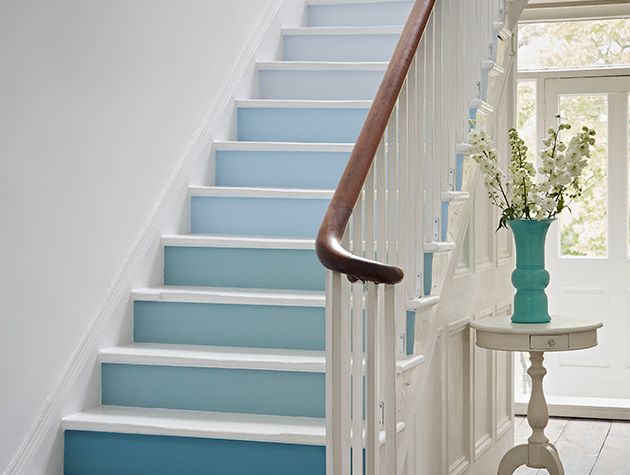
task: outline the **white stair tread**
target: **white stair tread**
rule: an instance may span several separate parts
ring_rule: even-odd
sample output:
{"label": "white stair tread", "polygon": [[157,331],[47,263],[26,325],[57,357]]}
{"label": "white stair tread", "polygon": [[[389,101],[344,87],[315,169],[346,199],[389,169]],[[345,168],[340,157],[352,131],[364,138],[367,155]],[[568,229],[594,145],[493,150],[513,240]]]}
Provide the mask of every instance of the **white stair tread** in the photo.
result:
{"label": "white stair tread", "polygon": [[[62,430],[69,430],[132,434],[219,439],[323,446],[326,442],[326,419],[299,417],[233,413],[111,406],[101,406],[65,417],[62,421]],[[404,422],[398,422],[396,427],[397,435],[406,429]],[[385,436],[382,430],[379,435],[379,442],[384,444]]]}
{"label": "white stair tread", "polygon": [[403,374],[411,370],[424,363],[425,360],[424,355],[411,355],[397,361],[397,374]]}
{"label": "white stair tread", "polygon": [[460,191],[443,191],[441,194],[441,201],[461,201],[469,199],[470,195],[468,192]]}
{"label": "white stair tread", "polygon": [[436,295],[426,296],[420,297],[413,299],[407,300],[407,310],[420,310],[424,309],[429,308],[436,305],[440,303],[440,297]]}
{"label": "white stair tread", "polygon": [[63,418],[62,426],[63,430],[77,430],[101,432],[207,438],[316,445],[325,445],[325,420],[314,418],[248,414],[225,413],[198,411],[102,406]]}
{"label": "white stair tread", "polygon": [[504,73],[505,71],[503,67],[499,65],[494,61],[489,59],[482,61],[482,69],[488,70],[490,75],[493,76],[498,76]]}
{"label": "white stair tread", "polygon": [[192,286],[162,286],[164,287],[136,289],[132,291],[133,300],[146,301],[173,302],[204,303],[231,304],[264,305],[300,306],[307,307],[325,307],[325,293],[316,291],[298,291],[292,290],[258,289],[215,288]]}
{"label": "white stair tread", "polygon": [[424,252],[444,252],[451,251],[456,249],[456,243],[448,241],[435,241],[431,242],[424,242]]}
{"label": "white stair tread", "polygon": [[248,187],[201,186],[189,186],[189,192],[191,196],[204,197],[232,197],[255,198],[276,198],[299,199],[331,199],[335,190],[307,189],[291,189]]}
{"label": "white stair tread", "polygon": [[466,154],[469,153],[472,147],[471,144],[467,143],[457,143],[456,146],[456,153],[462,154]]}
{"label": "white stair tread", "polygon": [[134,343],[129,345],[109,348],[100,351],[99,359],[103,363],[169,366],[203,367],[208,368],[233,368],[259,370],[321,372],[325,372],[325,354],[321,351],[257,348],[223,347],[196,345],[159,344],[151,343]]}
{"label": "white stair tread", "polygon": [[258,70],[300,71],[305,70],[312,71],[329,70],[338,71],[336,70],[371,71],[386,71],[389,62],[343,62],[321,61],[258,61],[256,64]]}
{"label": "white stair tread", "polygon": [[471,108],[473,108],[484,113],[488,114],[492,113],[494,109],[491,105],[480,99],[474,99],[469,102],[470,109]]}
{"label": "white stair tread", "polygon": [[214,150],[239,151],[301,151],[324,152],[351,152],[355,143],[327,143],[305,142],[271,142],[249,141],[214,141]]}
{"label": "white stair tread", "polygon": [[190,247],[210,247],[233,248],[282,249],[295,249],[312,250],[316,247],[314,239],[286,238],[247,236],[243,236],[196,234],[187,234],[185,235],[166,235],[162,236],[162,245],[167,246]]}
{"label": "white stair tread", "polygon": [[344,109],[361,109],[368,108],[372,105],[372,100],[314,100],[280,99],[236,99],[236,106],[239,108],[298,108],[333,109],[337,108]]}
{"label": "white stair tread", "polygon": [[402,32],[403,26],[360,26],[338,27],[306,27],[284,28],[282,30],[282,35],[394,35],[398,35]]}

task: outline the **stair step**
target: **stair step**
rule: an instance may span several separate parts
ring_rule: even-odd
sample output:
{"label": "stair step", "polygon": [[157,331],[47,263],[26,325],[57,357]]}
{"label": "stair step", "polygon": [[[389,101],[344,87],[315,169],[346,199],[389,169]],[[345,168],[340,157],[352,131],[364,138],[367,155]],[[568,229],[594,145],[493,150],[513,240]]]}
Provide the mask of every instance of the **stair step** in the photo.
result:
{"label": "stair step", "polygon": [[290,239],[238,236],[196,235],[168,235],[161,238],[164,249],[164,285],[171,285],[278,289],[320,291],[325,289],[325,271],[316,256],[313,239]]}
{"label": "stair step", "polygon": [[200,233],[211,233],[235,235],[287,236],[313,238],[315,237],[334,191],[330,190],[316,190],[240,187],[200,186],[190,186],[189,191],[191,198],[191,232],[195,234]]}
{"label": "stair step", "polygon": [[155,288],[143,288],[132,290],[132,296],[135,301],[170,302],[202,303],[215,304],[230,304],[234,305],[241,304],[262,306],[267,305],[282,306],[325,307],[325,296],[324,292],[291,291],[287,290],[281,291],[269,289],[245,289],[194,287],[170,287],[166,286]]}
{"label": "stair step", "polygon": [[237,100],[238,130],[238,139],[245,141],[349,143],[354,143],[363,124],[371,103],[367,100],[353,100],[349,101],[331,100]]}
{"label": "stair step", "polygon": [[389,62],[402,30],[402,26],[390,26],[346,27],[336,26],[334,27],[307,27],[283,29],[283,59],[289,61],[320,61],[349,62]]}
{"label": "stair step", "polygon": [[446,252],[451,251],[456,249],[456,243],[448,241],[435,241],[431,242],[425,242],[424,249],[425,253],[435,253]]}
{"label": "stair step", "polygon": [[325,445],[325,420],[318,418],[308,418],[268,415],[160,409],[122,407],[113,406],[102,406],[66,417],[62,420],[62,429],[78,431],[109,432],[133,434],[204,438],[266,442],[273,442],[291,444]]}
{"label": "stair step", "polygon": [[323,351],[325,347],[325,292],[316,292],[258,289],[241,289],[190,287],[162,287],[136,290],[132,293],[134,300],[134,341],[138,342],[262,348],[279,348]]}
{"label": "stair step", "polygon": [[315,243],[314,239],[282,238],[255,236],[233,236],[211,235],[164,235],[161,243],[165,246],[192,247],[223,248],[269,249],[284,249],[313,250]]}
{"label": "stair step", "polygon": [[213,368],[231,368],[257,370],[290,371],[325,372],[325,360],[324,353],[319,351],[252,348],[218,347],[195,345],[179,345],[135,343],[129,345],[109,348],[101,351],[99,357],[100,363],[111,364],[177,366]]}
{"label": "stair step", "polygon": [[414,299],[408,300],[407,305],[407,310],[415,310],[417,311],[427,309],[439,304],[440,300],[440,296],[434,295],[436,296],[425,296]]}
{"label": "stair step", "polygon": [[323,189],[335,189],[347,163],[353,144],[252,142],[242,142],[215,142],[215,184],[222,186],[269,187]]}
{"label": "stair step", "polygon": [[325,475],[325,421],[321,419],[172,410],[116,407],[99,407],[63,419],[65,457],[63,473],[87,475],[109,474],[124,475],[150,474],[155,475],[197,475],[201,473],[249,474],[266,473],[277,475],[290,475],[295,473],[295,468],[300,466],[300,475]]}
{"label": "stair step", "polygon": [[102,379],[102,404],[107,405],[206,411],[313,417],[325,417],[325,365],[324,352],[318,351],[274,349],[214,347],[192,345],[135,344],[103,350],[99,355]]}
{"label": "stair step", "polygon": [[302,142],[267,142],[245,141],[214,141],[214,147],[215,151],[242,151],[263,152],[267,151],[272,152],[334,152],[338,153],[347,152],[351,152],[355,143],[324,143]]}
{"label": "stair step", "polygon": [[381,82],[388,62],[324,62],[320,61],[306,62],[296,62],[278,61],[257,63],[259,83],[259,97],[266,99],[350,100],[372,100]]}
{"label": "stair step", "polygon": [[461,191],[445,191],[441,193],[441,199],[443,202],[460,201],[464,201],[470,198],[470,193]]}
{"label": "stair step", "polygon": [[308,26],[366,26],[389,25],[403,25],[406,21],[413,2],[397,0],[323,0],[308,0]]}

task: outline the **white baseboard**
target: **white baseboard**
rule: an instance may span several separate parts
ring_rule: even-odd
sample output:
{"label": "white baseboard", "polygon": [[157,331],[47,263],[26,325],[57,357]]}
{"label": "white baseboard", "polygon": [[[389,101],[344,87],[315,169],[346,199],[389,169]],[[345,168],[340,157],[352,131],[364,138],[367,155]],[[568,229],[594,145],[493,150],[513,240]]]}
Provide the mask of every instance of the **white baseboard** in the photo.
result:
{"label": "white baseboard", "polygon": [[[560,417],[583,418],[601,419],[630,420],[630,399],[594,398],[574,397],[552,396],[546,396],[550,416]],[[514,409],[516,415],[526,415],[528,402],[525,396],[516,398]]]}
{"label": "white baseboard", "polygon": [[97,313],[93,316],[81,341],[54,387],[42,406],[35,420],[13,458],[3,471],[3,475],[19,475],[31,472],[28,465],[35,458],[45,442],[50,442],[47,436],[54,427],[60,425],[60,413],[70,392],[96,356],[97,343],[105,327],[111,322],[128,299],[134,277],[146,259],[149,252],[158,241],[164,224],[173,210],[175,204],[186,192],[191,173],[202,160],[207,160],[207,151],[211,144],[211,139],[232,101],[247,69],[253,65],[254,56],[285,0],[274,0],[264,11],[235,61],[229,74],[219,90],[213,97],[199,126],[186,147],[168,183],[122,264]]}

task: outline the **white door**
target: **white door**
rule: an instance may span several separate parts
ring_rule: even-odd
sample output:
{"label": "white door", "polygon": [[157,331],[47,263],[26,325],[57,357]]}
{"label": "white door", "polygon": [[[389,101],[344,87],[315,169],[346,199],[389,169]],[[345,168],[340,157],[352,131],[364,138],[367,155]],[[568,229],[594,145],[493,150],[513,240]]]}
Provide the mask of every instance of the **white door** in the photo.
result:
{"label": "white door", "polygon": [[[557,126],[557,113],[579,130],[584,124],[596,129],[596,149],[586,174],[593,177],[587,184],[584,196],[571,206],[572,213],[565,212],[549,233],[547,247],[547,267],[552,279],[548,291],[551,313],[601,320],[604,324],[597,348],[575,352],[547,354],[549,375],[545,381],[546,393],[552,397],[599,398],[630,399],[630,239],[628,114],[630,83],[630,76],[619,77],[550,79],[545,80],[545,129]],[[572,130],[565,134],[566,141],[577,130]]]}

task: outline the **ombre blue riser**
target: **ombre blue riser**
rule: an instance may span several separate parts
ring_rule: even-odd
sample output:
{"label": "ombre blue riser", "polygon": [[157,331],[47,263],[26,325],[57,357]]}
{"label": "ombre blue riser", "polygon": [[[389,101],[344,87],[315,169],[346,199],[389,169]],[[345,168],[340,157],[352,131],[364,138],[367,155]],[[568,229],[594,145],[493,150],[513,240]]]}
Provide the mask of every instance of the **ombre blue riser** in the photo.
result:
{"label": "ombre blue riser", "polygon": [[344,70],[306,71],[291,71],[263,70],[259,72],[260,97],[264,99],[297,99],[320,100],[372,100],[383,77],[385,71],[350,71]]}
{"label": "ombre blue riser", "polygon": [[416,313],[413,311],[408,311],[406,314],[406,346],[405,351],[407,355],[411,355],[414,353],[415,333],[415,329]]}
{"label": "ombre blue riser", "polygon": [[287,475],[325,475],[325,447],[303,445],[181,437],[137,435],[99,432],[65,431],[65,475]]}
{"label": "ombre blue riser", "polygon": [[258,370],[122,364],[102,364],[102,404],[108,405],[224,412],[313,417],[325,418],[325,373]]}
{"label": "ombre blue riser", "polygon": [[455,191],[462,191],[463,187],[464,164],[465,156],[462,154],[456,154],[456,160]]}
{"label": "ombre blue riser", "polygon": [[325,290],[325,274],[323,266],[319,263],[314,250],[218,248],[178,247],[166,246],[164,253],[164,285],[195,285],[199,286],[309,290]]}
{"label": "ombre blue riser", "polygon": [[440,225],[441,241],[448,241],[448,222],[450,201],[443,201],[441,204],[441,220]]}
{"label": "ombre blue riser", "polygon": [[285,35],[283,43],[284,60],[291,61],[346,61],[369,62],[385,62],[389,61],[399,38],[399,34],[383,34],[377,35],[359,34],[351,35]]}
{"label": "ombre blue riser", "polygon": [[366,108],[347,109],[337,108],[319,109],[309,108],[305,109],[297,108],[254,108],[240,107],[238,111],[238,139],[245,141],[305,142],[354,143],[368,113]]}
{"label": "ombre blue riser", "polygon": [[243,235],[274,236],[314,238],[325,214],[329,201],[328,199],[287,199],[265,198],[199,197],[192,196],[191,201],[191,233],[214,234]]}
{"label": "ombre blue riser", "polygon": [[325,350],[325,310],[321,307],[270,306],[264,305],[236,305],[196,303],[136,301],[134,305],[134,342],[184,344],[243,347]]}
{"label": "ombre blue riser", "polygon": [[424,295],[431,295],[433,280],[433,253],[424,253],[424,274],[423,279]]}
{"label": "ombre blue riser", "polygon": [[219,186],[265,187],[319,189],[335,189],[347,162],[350,153],[322,152],[235,151],[216,151],[215,183]]}
{"label": "ombre blue riser", "polygon": [[377,26],[404,25],[412,5],[411,1],[399,1],[395,2],[368,3],[329,5],[312,5],[308,7],[308,25],[317,27],[326,26]]}

